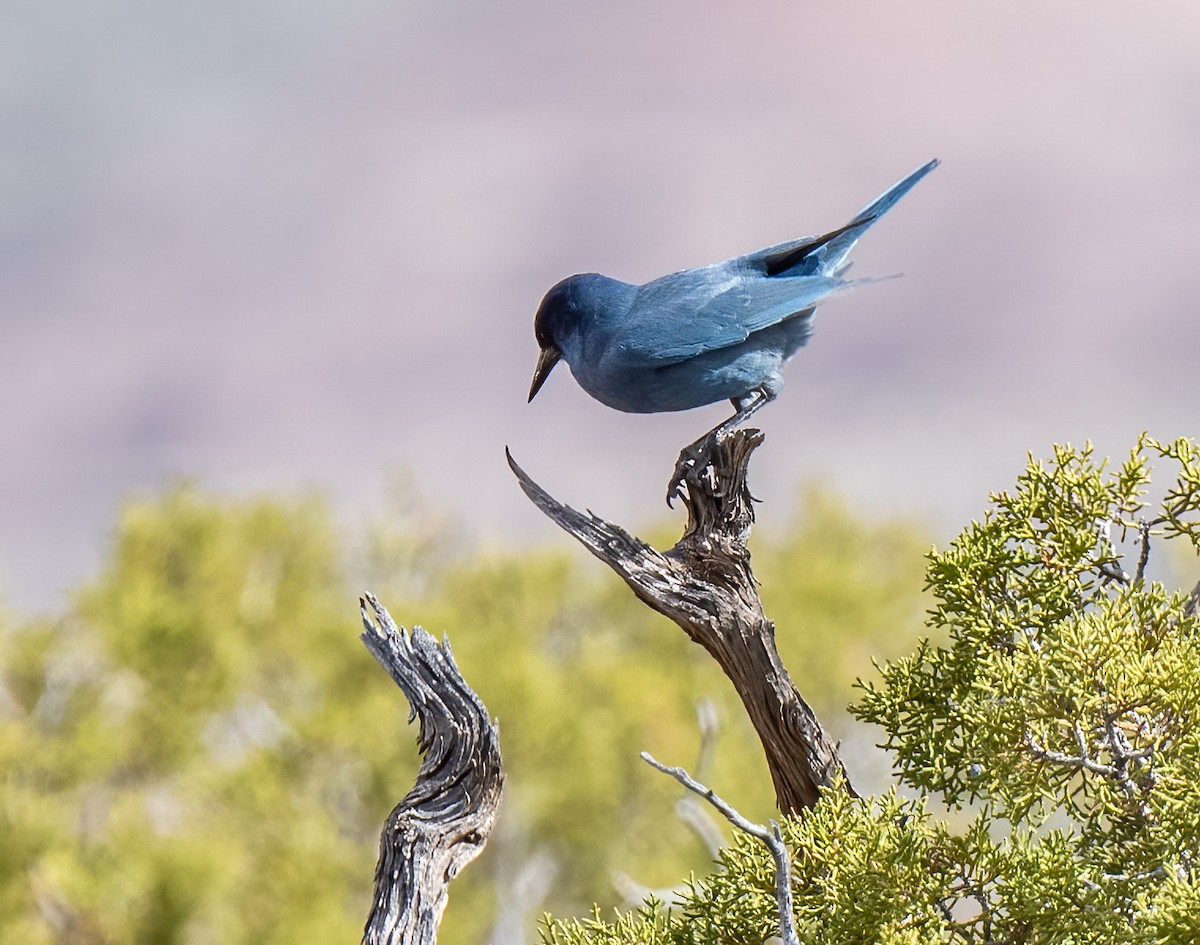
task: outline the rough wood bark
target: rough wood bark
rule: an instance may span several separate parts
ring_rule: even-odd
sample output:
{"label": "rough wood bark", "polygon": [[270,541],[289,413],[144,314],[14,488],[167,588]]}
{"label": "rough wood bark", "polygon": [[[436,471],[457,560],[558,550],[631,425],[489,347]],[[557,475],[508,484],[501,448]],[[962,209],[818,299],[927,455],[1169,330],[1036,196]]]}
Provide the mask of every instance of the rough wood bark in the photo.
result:
{"label": "rough wood bark", "polygon": [[789,814],[815,805],[819,788],[832,784],[840,775],[844,788],[853,792],[838,754],[838,750],[796,688],[778,656],[772,623],[763,612],[746,545],[754,515],[746,477],[750,454],[764,439],[759,430],[740,430],[711,444],[684,476],[687,525],[679,543],[663,554],[613,524],[559,503],[527,475],[508,454],[509,463],[527,496],[546,514],[622,577],[638,598],[673,621],[714,657],[734,686],[763,745],[780,810]]}
{"label": "rough wood bark", "polygon": [[362,940],[369,945],[433,945],[447,900],[449,881],[482,850],[494,823],[504,782],[496,728],[481,700],[461,677],[446,640],[441,644],[418,626],[408,633],[396,625],[374,596],[366,595],[360,600],[365,644],[404,692],[410,704],[409,721],[419,720],[419,745],[424,757],[414,787],[391,812],[382,831],[373,902]]}

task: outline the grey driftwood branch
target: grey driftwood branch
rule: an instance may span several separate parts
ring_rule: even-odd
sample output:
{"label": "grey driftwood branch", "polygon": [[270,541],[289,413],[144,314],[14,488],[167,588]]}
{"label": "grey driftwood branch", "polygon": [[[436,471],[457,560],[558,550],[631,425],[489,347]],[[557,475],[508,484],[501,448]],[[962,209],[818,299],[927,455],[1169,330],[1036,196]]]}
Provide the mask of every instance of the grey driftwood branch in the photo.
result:
{"label": "grey driftwood branch", "polygon": [[714,657],[734,686],[764,747],[780,811],[791,814],[815,805],[820,789],[841,778],[843,787],[853,793],[838,754],[838,750],[796,688],[778,656],[772,623],[764,614],[746,545],[754,515],[746,477],[749,456],[764,438],[759,430],[739,430],[709,447],[686,473],[683,499],[688,518],[682,539],[670,550],[662,554],[618,526],[559,503],[527,475],[508,454],[508,462],[526,495],[547,515],[621,576],[639,599],[672,620]]}
{"label": "grey driftwood branch", "polygon": [[681,767],[664,765],[644,750],[639,755],[644,761],[659,771],[672,777],[686,788],[707,801],[732,824],[738,829],[757,839],[767,847],[774,861],[776,871],[775,894],[779,918],[779,937],[785,945],[799,945],[794,916],[790,855],[784,842],[778,824],[772,820],[770,828],[751,822],[712,790],[693,778]]}
{"label": "grey driftwood branch", "polygon": [[482,850],[494,823],[504,782],[497,730],[481,700],[462,678],[446,641],[440,643],[418,626],[408,632],[396,625],[384,607],[369,593],[360,600],[364,643],[403,691],[410,704],[409,721],[419,720],[418,742],[423,758],[414,787],[391,812],[382,831],[372,907],[362,936],[366,945],[433,945],[448,896],[448,883]]}

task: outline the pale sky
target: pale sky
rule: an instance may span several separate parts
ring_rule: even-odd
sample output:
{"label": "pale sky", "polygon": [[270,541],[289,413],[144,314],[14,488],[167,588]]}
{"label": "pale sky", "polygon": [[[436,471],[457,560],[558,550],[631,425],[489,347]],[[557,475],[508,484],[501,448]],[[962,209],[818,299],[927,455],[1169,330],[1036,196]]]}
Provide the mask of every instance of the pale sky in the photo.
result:
{"label": "pale sky", "polygon": [[452,511],[494,541],[567,542],[522,496],[503,461],[504,445],[554,495],[635,528],[667,514],[661,498],[678,449],[726,415],[727,405],[662,416],[624,416],[588,399],[561,368],[531,406],[525,400],[536,356],[531,317],[547,287],[575,271],[639,281],[837,226],[888,185],[933,156],[944,160],[856,249],[855,275],[905,274],[823,306],[812,343],[790,365],[783,397],[755,417],[768,436],[751,470],[762,519],[791,510],[797,484],[817,479],[845,493],[863,513],[925,516],[945,536],[983,509],[986,491],[1010,485],[1028,450],[1045,455],[1054,441],[1093,439],[1104,452],[1123,453],[1143,427],[1161,436],[1199,435],[1200,263],[1200,7],[1192,0],[1135,4],[1110,0],[866,0],[862,2],[438,2],[144,4],[28,4],[6,11],[0,31],[0,390],[0,596],[20,612],[53,606],[98,563],[123,498],[155,493],[179,473],[235,494],[320,488],[351,521],[381,510],[384,488],[403,469],[433,506]]}

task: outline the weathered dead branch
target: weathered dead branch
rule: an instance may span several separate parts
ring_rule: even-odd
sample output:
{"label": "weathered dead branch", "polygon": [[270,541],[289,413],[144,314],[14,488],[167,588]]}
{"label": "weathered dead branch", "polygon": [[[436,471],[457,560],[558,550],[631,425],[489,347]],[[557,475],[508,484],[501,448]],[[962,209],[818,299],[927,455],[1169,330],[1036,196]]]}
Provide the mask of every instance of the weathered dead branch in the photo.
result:
{"label": "weathered dead branch", "polygon": [[447,900],[449,881],[482,850],[494,823],[504,782],[497,729],[481,700],[461,677],[446,640],[440,643],[418,626],[408,632],[397,626],[376,599],[368,593],[360,601],[366,646],[402,689],[410,704],[410,718],[419,720],[419,747],[424,757],[414,787],[391,812],[382,831],[373,902],[362,940],[369,945],[433,945]]}
{"label": "weathered dead branch", "polygon": [[819,789],[841,778],[844,787],[852,792],[835,744],[795,687],[776,651],[773,625],[763,611],[746,544],[755,515],[746,479],[749,457],[764,438],[758,430],[739,430],[710,446],[684,476],[687,524],[679,543],[662,554],[614,524],[559,503],[527,475],[508,454],[509,464],[530,501],[624,579],[638,598],[673,621],[715,658],[735,687],[763,745],[781,812],[792,813],[815,805]]}

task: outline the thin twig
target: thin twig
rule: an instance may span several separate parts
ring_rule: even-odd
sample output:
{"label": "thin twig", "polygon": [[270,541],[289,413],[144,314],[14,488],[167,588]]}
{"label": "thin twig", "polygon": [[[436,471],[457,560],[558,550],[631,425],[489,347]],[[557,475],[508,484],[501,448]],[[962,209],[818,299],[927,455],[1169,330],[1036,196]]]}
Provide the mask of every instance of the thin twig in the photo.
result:
{"label": "thin twig", "polygon": [[672,777],[689,790],[706,800],[732,824],[738,829],[756,838],[767,846],[775,862],[776,870],[775,892],[780,924],[779,933],[784,945],[800,945],[794,921],[790,855],[782,838],[778,824],[772,820],[770,828],[751,822],[709,788],[694,779],[681,767],[664,765],[643,750],[640,755],[644,761],[659,771]]}
{"label": "thin twig", "polygon": [[1077,756],[1072,756],[1065,753],[1046,748],[1040,744],[1032,733],[1027,731],[1025,735],[1025,742],[1031,753],[1038,758],[1052,763],[1084,770],[1107,778],[1114,779],[1118,777],[1117,771],[1113,766],[1100,763],[1095,761],[1085,752]]}
{"label": "thin twig", "polygon": [[1151,528],[1149,522],[1143,521],[1139,525],[1140,541],[1140,546],[1139,557],[1133,581],[1138,582],[1144,580],[1146,570],[1150,555],[1150,542]]}
{"label": "thin twig", "polygon": [[1129,585],[1131,578],[1120,565],[1120,556],[1111,537],[1111,528],[1112,524],[1110,520],[1105,520],[1100,522],[1097,529],[1099,542],[1106,546],[1108,553],[1108,559],[1096,562],[1097,568],[1105,581],[1115,581],[1124,585]]}
{"label": "thin twig", "polygon": [[1198,609],[1200,609],[1200,582],[1197,582],[1190,593],[1186,602],[1183,608],[1183,615],[1185,619],[1191,617],[1196,614]]}

